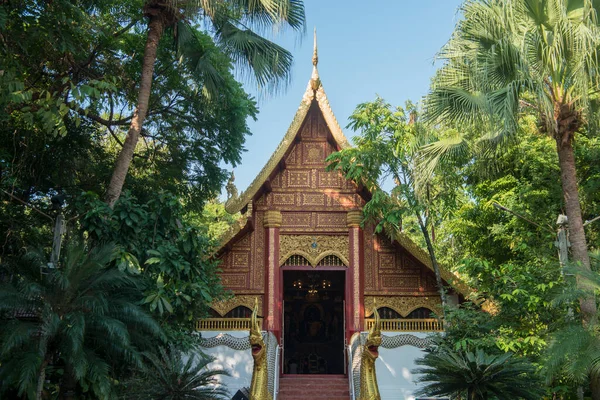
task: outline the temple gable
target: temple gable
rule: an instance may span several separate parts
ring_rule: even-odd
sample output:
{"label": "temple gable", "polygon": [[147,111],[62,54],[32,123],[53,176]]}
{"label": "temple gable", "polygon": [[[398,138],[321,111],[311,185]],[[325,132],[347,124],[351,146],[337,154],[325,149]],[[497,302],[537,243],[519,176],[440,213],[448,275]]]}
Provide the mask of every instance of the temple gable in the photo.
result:
{"label": "temple gable", "polygon": [[[346,304],[339,309],[344,315],[346,335],[363,330],[368,322],[369,310],[375,304],[381,305],[389,318],[411,318],[425,321],[431,312],[439,312],[440,298],[430,260],[427,253],[400,231],[392,241],[382,234],[375,234],[372,225],[361,226],[362,209],[370,197],[369,193],[344,177],[340,171],[328,171],[326,159],[331,153],[350,147],[331,110],[314,63],[313,74],[291,125],[267,163],[247,189],[238,196],[234,186],[225,208],[231,213],[242,212],[242,219],[222,241],[216,256],[221,259],[221,274],[223,285],[232,290],[241,305],[249,296],[258,298],[264,317],[263,329],[273,331],[278,338],[282,334],[284,302],[299,302],[299,293],[327,283],[338,287],[326,298]],[[453,274],[443,269],[442,276],[447,283],[457,283]],[[432,321],[430,327],[435,330],[441,327]],[[236,306],[236,300],[229,300],[228,307]],[[464,285],[459,288],[464,293]]]}

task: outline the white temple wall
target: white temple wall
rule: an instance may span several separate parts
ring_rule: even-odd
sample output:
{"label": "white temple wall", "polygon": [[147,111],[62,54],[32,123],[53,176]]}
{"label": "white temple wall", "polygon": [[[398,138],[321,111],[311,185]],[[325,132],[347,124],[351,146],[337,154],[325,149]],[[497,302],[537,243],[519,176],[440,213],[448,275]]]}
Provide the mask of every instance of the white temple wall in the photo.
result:
{"label": "white temple wall", "polygon": [[[425,353],[422,349],[409,345],[405,345],[394,349],[379,347],[379,356],[376,362],[376,371],[379,388],[382,400],[415,400],[414,392],[420,387],[414,382],[415,376],[411,371],[416,367],[414,360],[422,357]],[[427,333],[413,332],[405,332],[420,338],[427,338]],[[381,332],[387,336],[395,336],[399,332]]]}
{"label": "white temple wall", "polygon": [[[253,369],[253,360],[250,349],[242,350],[236,350],[224,345],[202,349],[204,353],[216,359],[207,366],[211,369],[223,369],[229,372],[231,376],[220,376],[219,379],[226,387],[232,396],[240,389],[244,387],[250,388]],[[228,334],[235,338],[242,338],[250,336],[247,331],[226,331],[222,332],[208,331],[201,331],[202,338],[209,338],[217,336],[219,334]]]}

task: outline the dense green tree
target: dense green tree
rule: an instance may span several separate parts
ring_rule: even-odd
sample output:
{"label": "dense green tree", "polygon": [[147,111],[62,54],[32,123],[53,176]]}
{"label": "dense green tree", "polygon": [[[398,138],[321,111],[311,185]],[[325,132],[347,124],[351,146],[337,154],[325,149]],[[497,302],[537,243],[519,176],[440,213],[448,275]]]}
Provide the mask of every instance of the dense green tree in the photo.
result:
{"label": "dense green tree", "polygon": [[[428,147],[431,158],[428,168],[430,172],[436,162],[454,152],[473,150],[481,154],[489,154],[515,140],[519,127],[518,121],[524,110],[532,111],[538,118],[539,130],[553,139],[558,156],[565,211],[568,217],[571,247],[574,259],[589,269],[590,265],[579,196],[574,147],[575,135],[593,120],[595,101],[598,90],[600,64],[596,55],[600,39],[596,3],[585,0],[517,0],[513,1],[497,0],[490,1],[468,0],[461,8],[463,16],[449,41],[439,55],[445,62],[434,78],[431,90],[426,99],[426,114],[430,122],[476,127],[474,134],[467,129]],[[581,298],[581,309],[584,319],[588,321],[595,316],[596,305],[592,297]]]}
{"label": "dense green tree", "polygon": [[[0,168],[0,183],[12,193],[26,201],[37,188],[25,187],[14,181],[26,174],[41,174],[56,170],[48,146],[59,146],[61,141],[54,138],[75,135],[82,145],[87,141],[103,149],[99,167],[76,164],[79,177],[86,174],[82,170],[94,172],[95,186],[78,188],[104,193],[110,176],[133,116],[142,67],[146,39],[141,2],[132,1],[73,2],[58,0],[51,2],[42,1],[4,2],[1,7],[7,17],[0,27],[0,55],[3,71],[0,81],[5,94],[2,98]],[[159,44],[156,61],[158,79],[154,80],[144,129],[140,132],[144,141],[135,150],[134,177],[128,187],[135,193],[141,184],[161,187],[188,198],[187,206],[200,208],[206,199],[214,197],[227,177],[221,162],[236,164],[239,160],[245,135],[249,133],[245,119],[256,116],[256,104],[233,78],[231,56],[215,44],[210,34],[192,28],[188,24],[186,44],[182,43],[188,57],[180,60],[171,36],[165,35]],[[36,165],[44,170],[28,168],[22,153],[34,156]],[[52,177],[51,188],[56,189],[66,180],[57,172]],[[208,91],[212,76],[218,76],[218,90]],[[47,153],[46,157],[36,156],[40,152]],[[25,147],[33,143],[32,152]],[[212,92],[210,98],[202,93]],[[85,133],[93,137],[86,140]]]}
{"label": "dense green tree", "polygon": [[527,361],[516,358],[510,353],[499,355],[490,355],[479,349],[474,352],[455,351],[444,347],[440,347],[426,354],[423,358],[416,360],[416,364],[421,366],[412,372],[422,374],[417,381],[426,385],[417,391],[417,395],[438,396],[449,396],[453,399],[460,399],[463,395],[468,400],[490,400],[521,399],[538,400],[543,393],[542,384],[534,376],[534,368]]}
{"label": "dense green tree", "polygon": [[112,207],[120,195],[142,130],[149,107],[155,65],[160,42],[165,30],[171,30],[175,33],[177,54],[192,66],[190,78],[194,79],[199,74],[204,85],[203,89],[212,96],[218,94],[222,88],[221,78],[204,53],[206,46],[198,40],[201,36],[188,21],[203,18],[203,23],[211,25],[215,33],[214,38],[225,47],[228,55],[236,61],[250,68],[261,85],[277,85],[288,76],[291,65],[291,54],[284,49],[256,34],[249,27],[261,29],[271,26],[284,24],[294,29],[302,29],[304,25],[304,8],[302,2],[297,0],[237,1],[213,1],[177,0],[168,1],[146,0],[143,7],[143,14],[147,21],[147,37],[143,55],[141,72],[135,108],[123,146],[116,161],[115,166],[106,194],[107,203]]}
{"label": "dense green tree", "polygon": [[111,370],[116,363],[123,362],[130,365],[140,364],[141,358],[138,345],[145,346],[162,337],[162,332],[157,322],[137,304],[140,294],[141,280],[111,265],[117,255],[116,248],[111,244],[89,251],[79,244],[68,247],[58,268],[49,268],[43,255],[31,253],[11,272],[11,278],[0,287],[0,311],[4,320],[0,326],[0,389],[5,393],[11,393],[31,399],[41,399],[48,366],[61,370],[60,395],[62,399],[74,399],[84,390],[101,398],[107,398],[112,391]]}
{"label": "dense green tree", "polygon": [[206,304],[223,295],[223,288],[217,274],[218,262],[209,258],[213,247],[205,227],[194,222],[194,218],[186,215],[181,200],[167,192],[160,192],[146,201],[140,201],[126,191],[112,209],[96,195],[90,192],[81,197],[76,207],[82,215],[80,222],[80,234],[86,235],[90,241],[101,243],[111,240],[120,245],[122,250],[117,261],[120,269],[137,272],[146,283],[143,301],[169,329],[190,330],[197,319],[205,315]]}
{"label": "dense green tree", "polygon": [[197,356],[193,352],[189,352],[184,355],[177,349],[173,347],[166,349],[161,347],[158,355],[151,353],[146,354],[146,361],[138,374],[123,384],[122,390],[124,394],[121,398],[129,400],[198,400],[229,399],[228,392],[218,381],[219,375],[227,375],[227,371],[216,369],[208,369],[207,365],[213,360],[205,356]]}
{"label": "dense green tree", "polygon": [[[563,285],[556,247],[555,220],[560,211],[561,188],[554,176],[558,169],[552,141],[544,136],[535,136],[523,131],[519,134],[519,144],[498,155],[493,161],[494,167],[482,174],[480,170],[490,165],[488,160],[476,159],[461,169],[467,201],[463,202],[439,228],[437,245],[442,262],[453,267],[470,287],[476,289],[476,296],[492,305],[494,317],[483,325],[489,329],[478,335],[476,330],[469,331],[468,321],[455,339],[457,343],[482,345],[481,341],[503,350],[538,357],[543,352],[552,323],[562,313],[550,306],[555,290]],[[450,330],[464,324],[460,320],[468,316],[461,314],[454,318]],[[497,208],[494,204],[507,208],[526,219]]]}
{"label": "dense green tree", "polygon": [[[549,382],[560,380],[579,386],[587,386],[589,379],[593,379],[600,375],[600,336],[597,316],[589,325],[582,325],[575,319],[571,310],[563,318],[557,319],[556,324],[558,328],[551,334],[544,364],[544,368]],[[570,275],[577,275],[586,282],[586,290],[591,290],[593,294],[600,289],[600,275],[597,271],[597,265],[594,266],[595,271],[587,271],[578,266],[569,265],[565,271]],[[555,298],[553,304],[557,306],[563,304],[571,307],[581,295],[572,281],[569,286]],[[600,263],[600,254],[593,252],[592,261],[596,264]]]}
{"label": "dense green tree", "polygon": [[[333,154],[328,158],[330,169],[340,169],[348,179],[365,186],[373,195],[364,208],[366,219],[376,223],[377,232],[385,230],[390,236],[408,227],[402,223],[412,219],[428,251],[432,263],[443,304],[446,304],[442,278],[432,237],[433,228],[438,221],[434,206],[440,206],[446,201],[451,201],[454,190],[444,191],[451,185],[450,180],[442,181],[434,187],[427,182],[419,187],[416,167],[419,157],[419,149],[435,137],[433,130],[426,130],[423,125],[417,122],[417,111],[411,103],[407,104],[407,111],[399,107],[394,108],[379,97],[373,102],[360,104],[350,117],[350,128],[361,133],[354,138],[355,146]],[[390,179],[394,184],[388,194],[383,188]]]}

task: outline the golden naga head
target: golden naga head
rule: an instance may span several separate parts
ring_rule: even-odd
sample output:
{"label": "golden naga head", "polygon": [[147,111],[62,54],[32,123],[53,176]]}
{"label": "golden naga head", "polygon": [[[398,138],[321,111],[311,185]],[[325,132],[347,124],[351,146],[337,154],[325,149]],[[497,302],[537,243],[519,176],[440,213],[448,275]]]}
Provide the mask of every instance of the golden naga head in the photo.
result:
{"label": "golden naga head", "polygon": [[375,320],[370,330],[365,344],[366,354],[374,360],[379,356],[378,349],[382,342],[380,317],[375,306],[373,312]]}
{"label": "golden naga head", "polygon": [[252,355],[255,360],[261,358],[266,352],[265,348],[265,344],[262,337],[262,333],[260,327],[260,323],[258,319],[258,299],[255,299],[255,304],[251,319],[250,335],[249,339],[252,351]]}

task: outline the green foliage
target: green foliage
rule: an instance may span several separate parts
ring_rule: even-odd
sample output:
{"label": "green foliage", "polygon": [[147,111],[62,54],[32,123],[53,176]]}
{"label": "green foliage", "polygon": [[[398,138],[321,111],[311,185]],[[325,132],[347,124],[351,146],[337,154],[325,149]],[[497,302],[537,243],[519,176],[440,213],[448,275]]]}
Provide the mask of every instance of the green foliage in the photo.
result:
{"label": "green foliage", "polygon": [[[363,185],[372,193],[372,198],[364,207],[365,218],[377,222],[376,231],[380,232],[385,229],[389,235],[402,229],[402,218],[415,213],[423,214],[424,207],[418,200],[415,186],[412,166],[414,165],[415,151],[418,147],[416,131],[408,124],[407,115],[402,108],[393,108],[381,98],[377,98],[374,102],[359,104],[350,118],[349,128],[361,133],[354,138],[354,147],[332,154],[328,159],[330,170],[338,169],[344,172],[346,178]],[[388,195],[382,188],[386,179],[394,179],[395,186]]]}
{"label": "green foliage", "polygon": [[[597,318],[587,325],[582,325],[578,319],[574,318],[573,310],[577,303],[578,297],[582,296],[582,291],[597,293],[600,288],[600,274],[596,271],[588,271],[576,265],[570,265],[564,270],[568,278],[576,274],[579,280],[584,282],[583,289],[578,288],[573,278],[568,279],[568,285],[563,291],[556,295],[553,304],[557,309],[569,307],[568,311],[561,310],[563,318],[557,318],[556,324],[557,328],[550,336],[549,345],[545,354],[544,366],[548,382],[563,381],[571,384],[580,385],[586,384],[590,378],[597,379],[600,375],[600,332]],[[600,264],[600,254],[594,253],[592,259],[596,264]]]}
{"label": "green foliage", "polygon": [[[0,390],[33,399],[37,397],[38,383],[43,383],[47,367],[63,376],[61,391],[75,390],[90,393],[101,398],[108,398],[112,390],[112,367],[119,362],[131,365],[141,364],[140,350],[164,337],[158,323],[136,303],[140,295],[142,281],[138,278],[111,266],[117,256],[117,248],[112,244],[89,250],[80,245],[72,245],[66,248],[59,268],[47,268],[47,262],[41,254],[29,253],[10,273],[11,279],[0,287],[0,312],[6,318],[0,328]],[[57,382],[56,376],[50,381]]]}
{"label": "green foliage", "polygon": [[[439,180],[431,176],[424,180],[416,168],[421,156],[419,151],[422,146],[435,138],[438,132],[428,129],[417,121],[418,113],[416,107],[409,101],[406,106],[408,112],[399,107],[394,108],[379,97],[373,102],[360,104],[350,117],[349,127],[361,133],[354,138],[355,146],[330,155],[327,159],[330,163],[328,168],[341,170],[347,178],[367,188],[371,194],[371,198],[363,208],[366,221],[376,223],[375,232],[384,232],[392,237],[401,231],[418,231],[417,240],[427,248],[432,263],[443,304],[445,304],[445,297],[441,275],[433,244],[435,228],[445,217],[456,200],[456,192],[451,179]],[[391,180],[394,185],[387,193],[383,188]]]}
{"label": "green foliage", "polygon": [[422,374],[416,381],[426,384],[423,388],[417,391],[416,395],[439,396],[449,396],[453,399],[465,398],[469,400],[486,400],[523,399],[538,400],[543,393],[541,382],[535,378],[533,366],[525,360],[516,358],[510,353],[499,355],[487,354],[483,349],[477,349],[473,352],[467,351],[456,351],[441,346],[415,361],[417,365],[422,366],[412,372]]}
{"label": "green foliage", "polygon": [[[35,175],[38,184],[55,188],[78,184],[80,190],[103,191],[125,134],[124,128],[130,123],[136,103],[145,39],[141,1],[72,2],[59,0],[55,1],[8,2],[1,7],[10,16],[1,31],[2,39],[0,58],[3,69],[0,81],[3,92],[0,115],[2,140],[0,173],[3,186],[25,174]],[[151,187],[161,187],[188,199],[188,206],[200,210],[204,201],[215,196],[228,175],[220,162],[235,164],[239,161],[245,135],[249,134],[246,119],[257,114],[256,104],[233,78],[231,58],[207,34],[186,24],[189,41],[178,50],[168,35],[159,44],[156,69],[161,77],[153,82],[147,120],[142,135],[144,143],[138,146],[128,187],[139,196]],[[88,165],[77,163],[64,166],[68,172],[63,178],[53,160],[53,155],[70,152],[66,144],[76,142],[79,151],[91,156]],[[204,95],[210,75],[204,72],[207,68],[219,77],[219,86],[209,99]],[[17,194],[26,200],[32,189],[47,191],[46,187],[31,188],[18,185]],[[71,158],[85,160],[85,154],[78,155],[75,148]],[[189,57],[181,60],[177,53],[184,50]],[[23,168],[28,162],[39,168]],[[46,157],[37,156],[41,151]]]}
{"label": "green foliage", "polygon": [[146,283],[143,302],[151,311],[172,322],[178,321],[191,329],[191,322],[204,315],[208,303],[222,295],[223,289],[217,274],[217,262],[209,259],[212,243],[207,236],[206,228],[195,224],[187,219],[181,199],[162,191],[146,203],[142,203],[126,192],[112,209],[91,192],[83,195],[77,208],[82,215],[81,222],[81,229],[88,234],[90,240],[100,242],[112,240],[121,246],[124,253],[119,257],[118,267],[123,270],[132,271],[140,275]]}
{"label": "green foliage", "polygon": [[[481,173],[487,160],[477,159],[461,169],[465,182],[464,189],[468,200],[453,212],[453,218],[443,221],[438,231],[440,240],[436,242],[442,262],[452,265],[470,287],[476,289],[475,298],[488,299],[494,315],[485,317],[485,321],[473,321],[479,328],[471,330],[462,320],[470,321],[477,312],[466,309],[455,316],[449,310],[448,342],[466,345],[500,349],[530,356],[539,361],[549,341],[548,335],[554,330],[557,316],[566,313],[566,308],[557,309],[551,305],[556,291],[563,287],[555,244],[554,223],[560,211],[561,189],[555,178],[557,171],[554,145],[550,139],[537,135],[531,135],[525,128],[517,135],[519,144],[498,155],[494,161],[494,168]],[[538,224],[537,226],[515,215],[494,207],[495,202]],[[583,197],[595,197],[595,193],[588,193],[584,186]],[[582,146],[581,151],[593,151]],[[588,232],[597,232],[592,228]]]}
{"label": "green foliage", "polygon": [[202,355],[198,355],[189,352],[184,355],[173,346],[167,349],[160,347],[158,355],[151,353],[145,354],[145,362],[139,372],[131,379],[124,382],[121,388],[123,394],[120,398],[135,400],[197,400],[228,399],[228,391],[219,384],[218,376],[223,375],[228,375],[226,371],[215,369],[208,370],[207,366],[212,360]]}
{"label": "green foliage", "polygon": [[208,236],[212,239],[216,240],[223,236],[239,218],[239,215],[234,215],[230,214],[225,210],[225,206],[217,200],[212,200],[206,204],[202,211],[202,213],[192,218],[199,224],[208,227]]}
{"label": "green foliage", "polygon": [[[564,128],[578,130],[594,112],[594,101],[598,84],[598,61],[596,51],[600,43],[599,26],[597,22],[597,3],[590,1],[541,0],[494,1],[468,0],[461,7],[462,17],[448,42],[438,56],[446,62],[437,73],[426,101],[426,115],[429,120],[436,123],[478,126],[476,139],[470,142],[470,148],[485,151],[512,140],[517,131],[520,112],[525,108],[537,113],[541,130],[559,142],[570,138],[560,136],[565,134]],[[464,145],[459,140],[447,147]],[[576,116],[569,122],[565,121],[570,116]]]}

